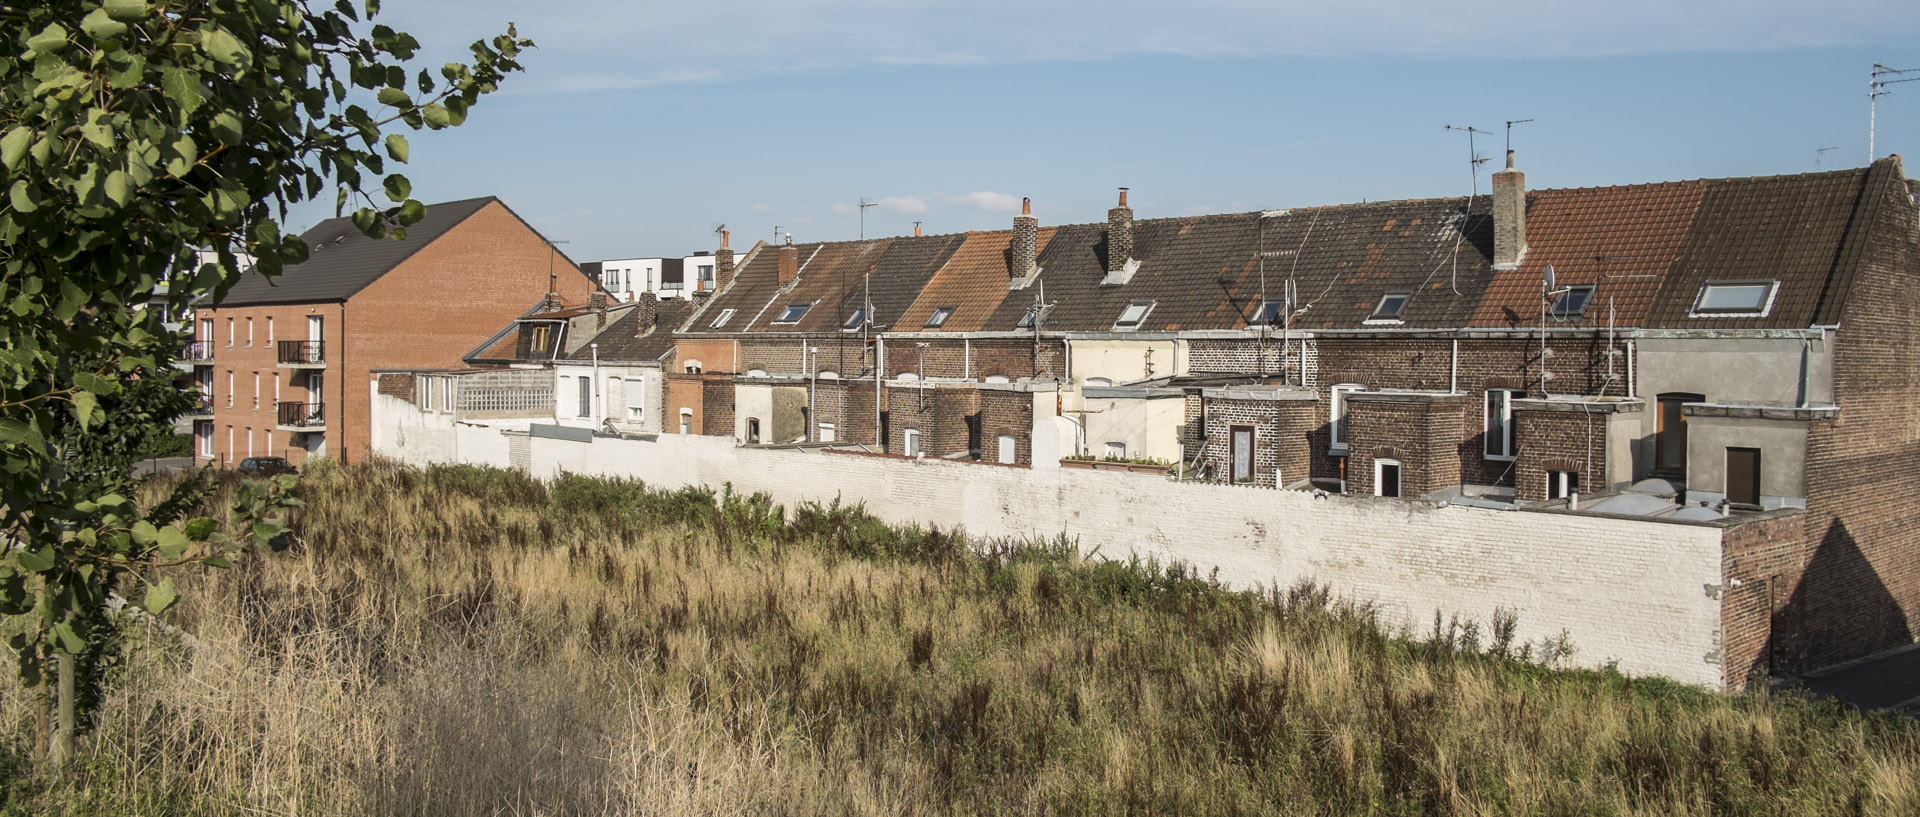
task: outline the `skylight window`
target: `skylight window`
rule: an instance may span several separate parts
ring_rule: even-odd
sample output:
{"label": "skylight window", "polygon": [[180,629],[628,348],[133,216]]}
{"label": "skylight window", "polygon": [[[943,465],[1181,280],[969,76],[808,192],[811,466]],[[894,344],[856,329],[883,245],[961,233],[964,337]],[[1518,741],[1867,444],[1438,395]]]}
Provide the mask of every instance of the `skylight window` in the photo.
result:
{"label": "skylight window", "polygon": [[843,324],[843,329],[850,330],[860,328],[864,323],[866,316],[866,312],[865,307],[854,311],[850,317]]}
{"label": "skylight window", "polygon": [[1281,321],[1285,302],[1276,300],[1267,300],[1262,302],[1255,318],[1251,325],[1257,326],[1262,325],[1269,326],[1278,325]]}
{"label": "skylight window", "polygon": [[1410,295],[1403,293],[1388,293],[1381,298],[1371,316],[1372,319],[1397,319],[1410,299]]}
{"label": "skylight window", "polygon": [[1153,306],[1154,302],[1135,302],[1129,304],[1123,311],[1114,325],[1114,329],[1135,329],[1140,326]]}
{"label": "skylight window", "polygon": [[714,320],[710,323],[710,328],[722,328],[734,315],[737,310],[730,308],[722,310]]}
{"label": "skylight window", "polygon": [[1569,317],[1581,315],[1587,308],[1595,287],[1589,285],[1568,287],[1559,292],[1549,309],[1551,315],[1559,317]]}
{"label": "skylight window", "polygon": [[954,311],[955,307],[951,306],[943,306],[935,309],[924,325],[925,328],[938,328],[944,325],[944,324]]}
{"label": "skylight window", "polygon": [[773,322],[777,324],[797,323],[806,313],[812,304],[788,304]]}
{"label": "skylight window", "polygon": [[1017,324],[1017,328],[1024,329],[1030,329],[1036,327],[1036,322],[1050,310],[1050,305],[1043,306],[1039,304],[1029,306],[1023,313]]}
{"label": "skylight window", "polygon": [[1764,316],[1769,310],[1776,286],[1774,282],[1723,282],[1705,284],[1702,288],[1692,311],[1693,317],[1752,316]]}

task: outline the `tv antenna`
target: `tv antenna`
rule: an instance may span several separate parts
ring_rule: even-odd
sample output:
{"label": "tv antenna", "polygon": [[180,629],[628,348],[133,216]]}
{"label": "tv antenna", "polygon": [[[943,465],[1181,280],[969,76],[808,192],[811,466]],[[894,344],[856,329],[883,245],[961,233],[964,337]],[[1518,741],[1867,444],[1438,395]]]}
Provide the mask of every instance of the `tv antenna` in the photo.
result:
{"label": "tv antenna", "polygon": [[1519,120],[1509,120],[1505,122],[1505,149],[1510,152],[1512,150],[1511,143],[1511,134],[1513,126],[1517,124],[1531,123],[1536,120],[1530,118]]}
{"label": "tv antenna", "polygon": [[862,197],[859,201],[860,223],[860,238],[864,240],[864,216],[867,209],[877,206],[878,202],[869,202]]}
{"label": "tv antenna", "polygon": [[[1870,105],[1869,132],[1869,165],[1876,159],[1875,138],[1877,107],[1877,99],[1881,96],[1891,94],[1886,88],[1887,85],[1920,80],[1920,68],[1908,69],[1895,69],[1876,62],[1870,73],[1869,93]],[[1916,76],[1894,79],[1883,79],[1889,76],[1896,76],[1915,73]]]}
{"label": "tv antenna", "polygon": [[1486,162],[1488,158],[1478,154],[1475,139],[1476,135],[1490,135],[1490,132],[1479,129],[1472,126],[1457,126],[1446,124],[1444,129],[1452,131],[1463,131],[1467,133],[1469,139],[1470,171],[1472,178],[1472,187],[1473,195],[1477,197],[1477,172],[1480,165]]}
{"label": "tv antenna", "polygon": [[1823,165],[1824,153],[1837,149],[1837,146],[1820,146],[1816,148],[1816,170],[1821,169]]}
{"label": "tv antenna", "polygon": [[775,245],[779,243],[781,231],[781,225],[776,224],[773,229],[773,236]]}

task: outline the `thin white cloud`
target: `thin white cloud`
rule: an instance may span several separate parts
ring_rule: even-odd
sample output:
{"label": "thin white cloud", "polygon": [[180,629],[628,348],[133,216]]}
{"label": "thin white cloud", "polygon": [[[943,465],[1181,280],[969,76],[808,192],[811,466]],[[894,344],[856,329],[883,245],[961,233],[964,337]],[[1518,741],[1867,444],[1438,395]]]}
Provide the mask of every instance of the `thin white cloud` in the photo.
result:
{"label": "thin white cloud", "polygon": [[881,210],[909,214],[925,214],[928,210],[927,201],[919,196],[888,196],[880,199],[876,202]]}
{"label": "thin white cloud", "polygon": [[431,49],[452,49],[498,32],[509,19],[543,47],[526,59],[539,67],[524,82],[548,93],[587,93],[732,80],[774,73],[853,69],[873,65],[977,65],[1099,60],[1146,54],[1172,54],[1204,59],[1305,55],[1529,58],[1724,51],[1752,51],[1874,45],[1905,46],[1920,30],[1910,0],[1838,0],[1815,7],[1785,0],[1589,0],[1541,3],[1534,0],[1351,0],[1340,4],[1301,0],[1187,0],[1174,15],[1158,0],[1108,0],[1090,14],[1089,4],[1038,0],[976,0],[965,4],[874,0],[714,0],[700,4],[613,0],[551,0],[532,6],[518,0],[417,0],[390,4],[381,19],[422,37]]}
{"label": "thin white cloud", "polygon": [[763,203],[757,202],[751,205],[751,209],[759,213],[766,213],[774,211],[772,207]]}
{"label": "thin white cloud", "polygon": [[989,212],[1003,212],[1019,210],[1021,203],[1020,197],[1009,194],[987,191],[978,191],[956,196],[941,193],[932,195],[932,198],[943,203],[972,207]]}

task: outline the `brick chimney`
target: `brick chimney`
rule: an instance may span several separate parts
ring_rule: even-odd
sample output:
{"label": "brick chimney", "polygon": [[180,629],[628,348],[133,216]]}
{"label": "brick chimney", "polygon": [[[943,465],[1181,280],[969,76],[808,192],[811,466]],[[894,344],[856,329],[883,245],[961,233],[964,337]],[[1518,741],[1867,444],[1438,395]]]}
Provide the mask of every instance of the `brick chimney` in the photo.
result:
{"label": "brick chimney", "polygon": [[721,233],[722,241],[719,249],[715,254],[715,289],[725,289],[731,281],[735,269],[734,254],[729,245],[730,231],[722,229]]}
{"label": "brick chimney", "polygon": [[636,337],[643,337],[647,335],[654,329],[657,322],[659,303],[658,297],[651,291],[639,294],[635,301],[638,322],[636,332]]}
{"label": "brick chimney", "polygon": [[1133,212],[1127,202],[1128,187],[1120,187],[1117,206],[1109,210],[1108,217],[1107,246],[1107,265],[1109,273],[1121,271],[1133,256]]}
{"label": "brick chimney", "polygon": [[797,249],[792,245],[792,234],[787,233],[785,243],[777,250],[778,268],[778,281],[781,286],[785,286],[791,283],[798,275]]}
{"label": "brick chimney", "polygon": [[1514,168],[1515,151],[1507,150],[1506,168],[1492,175],[1493,197],[1494,244],[1493,264],[1495,269],[1513,269],[1518,267],[1526,248],[1526,191],[1524,174]]}
{"label": "brick chimney", "polygon": [[1014,219],[1012,238],[1010,279],[1023,279],[1032,276],[1036,268],[1038,228],[1037,219],[1031,215],[1030,198],[1022,197],[1022,213]]}
{"label": "brick chimney", "polygon": [[607,322],[608,294],[603,290],[597,290],[589,296],[589,307],[596,316],[597,320],[597,328],[604,328]]}

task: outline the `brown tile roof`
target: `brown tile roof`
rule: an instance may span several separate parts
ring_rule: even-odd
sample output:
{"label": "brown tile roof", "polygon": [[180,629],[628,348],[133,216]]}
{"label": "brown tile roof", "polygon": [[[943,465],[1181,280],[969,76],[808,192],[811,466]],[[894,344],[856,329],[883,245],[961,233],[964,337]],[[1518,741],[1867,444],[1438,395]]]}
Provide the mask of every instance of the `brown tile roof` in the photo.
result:
{"label": "brown tile roof", "polygon": [[[690,311],[692,305],[681,299],[667,299],[659,302],[655,328],[644,336],[638,335],[640,308],[630,306],[588,342],[598,345],[598,359],[603,362],[642,362],[657,361],[674,347],[673,329]],[[594,351],[591,346],[585,345],[565,357],[574,360],[594,360]]]}
{"label": "brown tile roof", "polygon": [[1553,265],[1556,287],[1590,285],[1594,288],[1584,315],[1549,318],[1558,325],[1606,325],[1610,314],[1617,326],[1637,326],[1644,319],[1678,253],[1701,202],[1707,184],[1697,181],[1645,185],[1540,191],[1530,194],[1527,215],[1528,248],[1518,269],[1492,272],[1490,283],[1470,323],[1483,327],[1537,326],[1541,319],[1545,268]]}
{"label": "brown tile roof", "polygon": [[[931,278],[894,324],[894,331],[938,331],[949,332],[1011,329],[1014,325],[997,319],[997,311],[1010,294],[1012,230],[966,233],[963,242]],[[938,327],[926,327],[926,323],[936,310],[945,307],[953,307],[949,317]],[[1038,230],[1037,249],[1043,253],[1057,231],[1057,227]],[[1025,298],[1012,298],[1024,308]]]}

